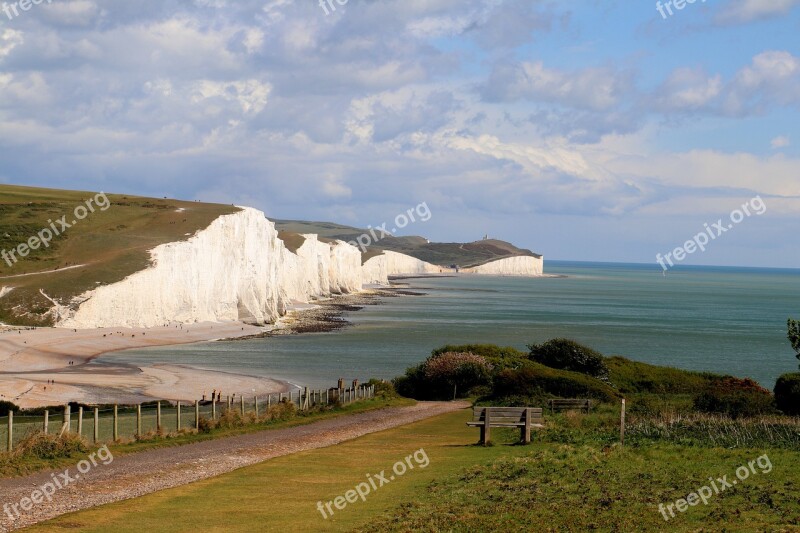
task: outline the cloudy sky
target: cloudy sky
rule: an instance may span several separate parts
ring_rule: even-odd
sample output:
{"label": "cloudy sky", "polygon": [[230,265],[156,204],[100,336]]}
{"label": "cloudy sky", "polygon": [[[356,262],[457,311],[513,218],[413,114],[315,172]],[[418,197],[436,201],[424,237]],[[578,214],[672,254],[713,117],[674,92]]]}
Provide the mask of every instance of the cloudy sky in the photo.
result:
{"label": "cloudy sky", "polygon": [[548,259],[651,262],[759,194],[768,212],[747,218],[686,263],[789,267],[800,267],[800,0],[708,0],[660,15],[655,2],[599,0],[544,2],[533,0],[351,0],[322,7],[313,0],[48,0],[25,11],[10,4],[0,15],[0,182],[254,205],[273,217],[337,221],[358,226],[378,225],[425,201],[434,215],[405,231],[443,241],[470,241],[489,234],[545,254]]}

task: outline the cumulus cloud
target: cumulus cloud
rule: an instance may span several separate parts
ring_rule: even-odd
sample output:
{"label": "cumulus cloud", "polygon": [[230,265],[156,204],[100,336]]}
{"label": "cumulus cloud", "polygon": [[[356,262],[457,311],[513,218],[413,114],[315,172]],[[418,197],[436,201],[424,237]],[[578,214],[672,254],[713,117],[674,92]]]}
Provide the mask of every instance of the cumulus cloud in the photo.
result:
{"label": "cumulus cloud", "polygon": [[[747,130],[749,117],[794,113],[798,106],[798,59],[788,46],[729,50],[729,61],[723,64],[710,52],[688,56],[654,49],[624,34],[625,22],[609,20],[632,12],[628,7],[594,3],[592,16],[571,16],[584,7],[541,0],[417,0],[353,1],[327,17],[316,3],[294,0],[74,1],[43,6],[0,30],[0,181],[186,197],[259,206],[274,216],[371,223],[424,200],[438,211],[430,232],[452,240],[459,227],[481,227],[500,217],[559,216],[602,217],[670,212],[678,204],[702,211],[703,204],[687,200],[700,196],[720,203],[757,187],[786,203],[782,212],[797,211],[795,181],[800,163],[792,156],[785,122],[765,131],[785,132],[768,147],[685,147],[674,141],[673,118],[708,126],[707,119]],[[782,11],[757,2],[739,2],[732,6],[757,18]]]}
{"label": "cumulus cloud", "polygon": [[484,97],[490,101],[510,101],[523,100],[556,103],[582,109],[601,110],[609,109],[618,104],[630,86],[630,75],[608,67],[591,67],[570,72],[554,68],[547,68],[542,61],[496,65],[483,89]]}
{"label": "cumulus cloud", "polygon": [[718,24],[726,25],[746,23],[786,15],[794,8],[800,5],[800,0],[735,0],[718,8],[715,19]]}

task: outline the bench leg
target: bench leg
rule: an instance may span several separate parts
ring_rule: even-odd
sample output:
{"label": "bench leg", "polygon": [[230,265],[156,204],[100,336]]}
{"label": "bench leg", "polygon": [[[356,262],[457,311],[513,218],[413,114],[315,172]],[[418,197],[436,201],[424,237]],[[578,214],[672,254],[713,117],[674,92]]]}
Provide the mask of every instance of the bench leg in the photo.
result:
{"label": "bench leg", "polygon": [[521,439],[522,443],[526,445],[531,442],[531,410],[527,408],[525,415],[525,423],[521,430]]}
{"label": "bench leg", "polygon": [[482,429],[481,438],[481,443],[485,446],[489,444],[490,440],[490,427],[487,423]]}

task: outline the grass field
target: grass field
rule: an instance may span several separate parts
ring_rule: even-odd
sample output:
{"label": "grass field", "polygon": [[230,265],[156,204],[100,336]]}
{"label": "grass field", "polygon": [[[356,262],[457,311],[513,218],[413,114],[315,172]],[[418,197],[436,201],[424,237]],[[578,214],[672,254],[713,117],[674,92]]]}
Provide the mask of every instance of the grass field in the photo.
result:
{"label": "grass field", "polygon": [[[613,443],[605,413],[587,416],[556,416],[530,446],[513,445],[517,432],[497,432],[494,447],[474,447],[478,431],[464,426],[470,413],[462,411],[360,438],[340,445],[279,458],[217,478],[63,517],[32,529],[36,531],[78,530],[92,532],[175,531],[303,531],[588,531],[789,531],[800,530],[800,468],[797,451],[784,449],[726,449],[700,446],[688,447],[667,443],[640,444],[622,449]],[[426,468],[416,467],[326,519],[317,509],[317,501],[329,502],[384,469],[388,478],[394,464],[421,449],[430,462]],[[665,521],[657,506],[670,504],[709,483],[708,477],[734,479],[737,468],[766,454],[770,462],[769,473],[759,466],[747,479],[700,504]],[[571,429],[571,439],[563,439],[564,429]]]}
{"label": "grass field", "polygon": [[[0,322],[25,325],[52,325],[54,317],[47,312],[53,305],[40,291],[66,305],[73,296],[103,284],[114,283],[147,266],[150,258],[148,251],[159,244],[187,239],[197,231],[205,228],[219,216],[237,211],[233,206],[108,194],[110,206],[103,210],[94,202],[94,212],[87,213],[85,218],[76,220],[75,211],[98,192],[67,191],[4,185],[0,185],[0,250],[12,250],[52,225],[62,233],[52,239],[48,247],[40,246],[25,257],[14,256],[19,261],[0,261],[0,287],[15,289],[0,299]],[[64,230],[58,221],[62,216],[71,227]]]}

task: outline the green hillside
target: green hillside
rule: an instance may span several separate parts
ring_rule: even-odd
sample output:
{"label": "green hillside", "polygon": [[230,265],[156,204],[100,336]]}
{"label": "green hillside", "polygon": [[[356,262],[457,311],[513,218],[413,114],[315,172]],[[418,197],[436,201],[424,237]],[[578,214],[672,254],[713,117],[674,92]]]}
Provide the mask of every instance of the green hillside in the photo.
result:
{"label": "green hillside", "polygon": [[[102,197],[92,203],[93,213],[86,206],[86,200],[96,199],[97,192],[66,191],[7,185],[0,185],[0,251],[5,250],[6,254],[0,261],[0,288],[14,288],[0,299],[0,321],[11,324],[34,325],[51,325],[54,318],[46,313],[53,306],[39,291],[64,304],[72,297],[94,287],[119,281],[149,265],[149,250],[163,243],[184,240],[222,215],[238,211],[232,206],[112,194],[106,196],[110,204],[102,210],[106,204]],[[61,234],[53,237],[47,247],[40,244],[25,257],[10,252],[47,228],[53,234],[53,227]],[[78,220],[75,214],[85,215],[79,206],[86,208],[85,218]],[[71,227],[64,229],[59,219],[63,218]]]}
{"label": "green hillside", "polygon": [[[456,265],[463,268],[472,267],[507,257],[522,256],[542,257],[529,250],[519,248],[507,242],[494,239],[481,240],[470,243],[429,243],[427,239],[417,236],[396,237],[386,236],[377,242],[369,245],[364,255],[364,260],[379,254],[384,250],[402,253],[433,264],[445,266]],[[361,235],[368,234],[368,230],[326,222],[314,222],[283,220],[274,220],[276,225],[280,231],[296,233],[316,233],[322,237],[347,241],[355,241]]]}

